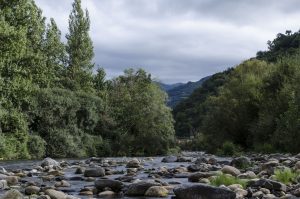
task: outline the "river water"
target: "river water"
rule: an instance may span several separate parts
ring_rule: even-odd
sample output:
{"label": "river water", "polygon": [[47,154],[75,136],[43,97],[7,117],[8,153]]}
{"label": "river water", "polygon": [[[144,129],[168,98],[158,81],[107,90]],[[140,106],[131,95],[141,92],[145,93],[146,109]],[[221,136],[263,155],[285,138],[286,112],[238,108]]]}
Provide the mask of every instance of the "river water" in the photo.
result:
{"label": "river water", "polygon": [[[151,177],[149,177],[147,170],[157,170],[161,167],[165,167],[169,169],[181,167],[186,167],[193,163],[189,162],[181,162],[163,163],[162,161],[163,157],[150,157],[145,158],[137,158],[143,162],[144,169],[138,173],[135,177],[135,179],[146,180],[154,179]],[[78,194],[81,189],[85,187],[94,187],[94,182],[81,181],[77,181],[67,180],[76,176],[83,176],[75,173],[76,168],[69,168],[64,170],[64,176],[66,180],[72,185],[66,188],[57,188],[60,190],[70,195],[73,195],[85,199],[91,197],[85,196],[79,196]],[[38,165],[40,165],[41,161],[30,161],[26,160],[24,161],[0,161],[0,167],[4,168],[8,171],[23,170],[31,170]],[[187,175],[179,175],[171,178],[160,178],[159,180],[162,182],[166,182],[170,184],[191,184],[188,182]],[[35,182],[38,184],[50,185],[54,185],[49,182],[45,182],[38,176],[31,177],[22,178],[22,181],[30,181]],[[126,164],[119,164],[118,166],[114,166],[113,169],[114,170],[126,172]],[[117,162],[127,162],[125,161],[132,158],[105,158],[105,160],[113,160]],[[116,175],[107,175],[104,177],[111,179],[115,179],[119,177],[124,176],[124,174],[120,174]],[[148,197],[117,197],[115,198],[134,199],[151,199]],[[71,159],[62,159],[70,163],[85,160]],[[198,153],[192,153],[190,154],[185,154],[185,156],[193,156],[194,159],[196,159],[198,155],[194,155]],[[4,194],[4,191],[0,191],[0,196]],[[172,198],[172,194],[167,197],[168,199]],[[224,159],[228,161],[228,158]],[[57,161],[63,161],[61,159]],[[156,198],[151,197],[152,199]],[[93,196],[94,198],[97,196]]]}

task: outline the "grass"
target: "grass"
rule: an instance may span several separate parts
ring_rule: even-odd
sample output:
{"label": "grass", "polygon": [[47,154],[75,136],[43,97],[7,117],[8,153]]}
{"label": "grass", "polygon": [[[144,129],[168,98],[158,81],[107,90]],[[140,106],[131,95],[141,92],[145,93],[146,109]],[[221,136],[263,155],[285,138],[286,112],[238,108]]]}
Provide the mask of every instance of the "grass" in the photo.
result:
{"label": "grass", "polygon": [[293,182],[297,181],[297,177],[299,176],[299,172],[295,172],[293,171],[289,168],[284,168],[286,169],[281,170],[283,169],[278,169],[274,171],[275,178],[276,180],[285,184],[291,184]]}
{"label": "grass", "polygon": [[242,185],[243,188],[245,188],[247,184],[247,180],[243,179],[240,179],[236,177],[224,174],[222,174],[217,176],[211,180],[211,185],[218,186],[223,185],[228,186],[234,184],[238,184]]}

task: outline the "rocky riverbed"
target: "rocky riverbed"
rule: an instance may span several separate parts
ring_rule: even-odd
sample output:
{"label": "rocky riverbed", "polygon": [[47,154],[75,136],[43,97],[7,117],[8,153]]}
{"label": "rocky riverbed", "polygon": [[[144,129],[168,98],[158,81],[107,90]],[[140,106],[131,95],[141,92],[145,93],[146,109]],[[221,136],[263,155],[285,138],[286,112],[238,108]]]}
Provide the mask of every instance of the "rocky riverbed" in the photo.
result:
{"label": "rocky riverbed", "polygon": [[38,199],[65,199],[88,198],[123,198],[130,199],[137,198],[141,199],[156,198],[197,199],[223,199],[246,198],[262,198],[266,199],[273,198],[291,199],[300,197],[300,180],[299,176],[300,166],[300,155],[293,156],[280,154],[264,155],[256,154],[232,158],[221,158],[208,154],[192,152],[194,153],[184,153],[177,156],[134,158],[91,158],[84,160],[55,160],[48,158],[41,161],[0,162],[0,199],[19,199],[23,198]]}

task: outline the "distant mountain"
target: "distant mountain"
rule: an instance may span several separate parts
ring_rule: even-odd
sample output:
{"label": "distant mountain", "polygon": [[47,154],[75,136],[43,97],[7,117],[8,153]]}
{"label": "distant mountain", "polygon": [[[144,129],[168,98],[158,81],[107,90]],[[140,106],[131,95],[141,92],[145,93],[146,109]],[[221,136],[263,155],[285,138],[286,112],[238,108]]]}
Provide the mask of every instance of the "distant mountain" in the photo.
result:
{"label": "distant mountain", "polygon": [[206,80],[210,78],[210,76],[202,78],[198,81],[194,82],[181,83],[171,84],[167,84],[159,83],[162,89],[166,91],[169,97],[168,102],[168,106],[173,107],[174,107],[180,102],[190,96],[194,90],[200,87]]}
{"label": "distant mountain", "polygon": [[175,88],[176,87],[183,85],[185,83],[181,83],[169,84],[165,84],[160,82],[158,83],[159,85],[164,91],[168,91]]}

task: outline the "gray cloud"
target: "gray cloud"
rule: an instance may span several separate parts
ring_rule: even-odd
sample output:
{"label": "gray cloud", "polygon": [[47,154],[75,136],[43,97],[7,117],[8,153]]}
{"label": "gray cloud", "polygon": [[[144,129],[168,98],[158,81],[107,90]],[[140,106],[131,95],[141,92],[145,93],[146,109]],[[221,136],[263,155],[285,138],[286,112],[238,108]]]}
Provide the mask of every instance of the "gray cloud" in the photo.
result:
{"label": "gray cloud", "polygon": [[[287,0],[283,1],[273,0],[229,0],[223,1],[215,0],[109,0],[82,0],[82,6],[89,10],[91,21],[91,36],[93,40],[95,49],[95,63],[105,68],[110,78],[121,74],[124,69],[130,67],[143,67],[155,77],[165,82],[178,82],[193,81],[235,65],[248,58],[255,56],[257,51],[266,49],[266,41],[274,38],[278,32],[289,30],[297,31],[300,18],[300,0]],[[72,0],[36,0],[37,5],[41,7],[46,17],[54,17],[64,35],[68,30],[68,16],[71,9]]]}

